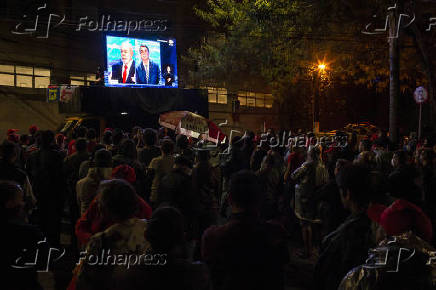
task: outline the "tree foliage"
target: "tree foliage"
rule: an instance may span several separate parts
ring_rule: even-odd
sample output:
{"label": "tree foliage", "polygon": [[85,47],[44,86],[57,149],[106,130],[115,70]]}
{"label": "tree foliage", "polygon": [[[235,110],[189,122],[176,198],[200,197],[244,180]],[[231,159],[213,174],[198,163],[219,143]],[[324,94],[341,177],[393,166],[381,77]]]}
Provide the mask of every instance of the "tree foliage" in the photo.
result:
{"label": "tree foliage", "polygon": [[[254,89],[266,89],[280,92],[302,80],[310,81],[317,63],[323,61],[327,63],[330,74],[336,80],[351,81],[371,87],[375,85],[381,88],[387,87],[389,82],[389,66],[387,34],[373,35],[365,35],[361,32],[371,20],[374,25],[383,26],[387,10],[390,4],[387,0],[352,1],[340,0],[294,1],[282,0],[208,0],[208,9],[197,9],[196,12],[202,19],[211,24],[214,30],[206,35],[199,47],[191,48],[184,58],[190,65],[190,82],[196,84],[213,84],[223,86],[229,89],[247,88]],[[421,82],[424,77],[420,70],[420,55],[417,51],[413,33],[406,31],[401,39],[401,78],[405,84],[408,79],[412,78]]]}

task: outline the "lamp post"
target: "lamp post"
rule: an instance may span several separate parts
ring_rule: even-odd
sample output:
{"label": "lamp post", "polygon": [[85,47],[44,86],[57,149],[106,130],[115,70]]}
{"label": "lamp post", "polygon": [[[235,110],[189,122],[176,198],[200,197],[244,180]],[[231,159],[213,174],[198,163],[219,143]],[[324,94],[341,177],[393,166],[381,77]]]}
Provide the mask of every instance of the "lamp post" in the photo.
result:
{"label": "lamp post", "polygon": [[322,73],[326,70],[326,65],[323,63],[319,63],[314,73],[314,81],[313,112],[313,133],[319,133],[320,126],[319,109],[319,103],[320,83],[320,77]]}

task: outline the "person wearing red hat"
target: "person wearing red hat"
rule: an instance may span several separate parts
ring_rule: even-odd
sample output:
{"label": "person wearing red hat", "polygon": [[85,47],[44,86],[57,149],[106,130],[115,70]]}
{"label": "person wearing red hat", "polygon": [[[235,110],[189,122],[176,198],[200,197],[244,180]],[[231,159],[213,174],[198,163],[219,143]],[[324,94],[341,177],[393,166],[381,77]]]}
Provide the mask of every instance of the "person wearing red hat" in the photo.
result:
{"label": "person wearing red hat", "polygon": [[338,289],[434,289],[436,278],[436,264],[434,258],[435,249],[428,243],[432,237],[432,230],[431,221],[418,206],[405,200],[398,199],[388,207],[380,204],[374,204],[369,207],[367,213],[370,219],[380,226],[381,231],[384,235],[377,236],[381,239],[376,248],[370,250],[369,255],[364,264],[353,269],[344,277]]}
{"label": "person wearing red hat", "polygon": [[18,129],[8,129],[7,132],[7,140],[12,141],[10,142],[18,143],[19,141],[19,135],[15,133],[19,131]]}
{"label": "person wearing red hat", "polygon": [[112,178],[118,179],[122,179],[127,181],[131,184],[134,185],[136,180],[136,175],[135,170],[131,167],[127,165],[123,164],[125,165],[120,165],[114,168],[112,172]]}

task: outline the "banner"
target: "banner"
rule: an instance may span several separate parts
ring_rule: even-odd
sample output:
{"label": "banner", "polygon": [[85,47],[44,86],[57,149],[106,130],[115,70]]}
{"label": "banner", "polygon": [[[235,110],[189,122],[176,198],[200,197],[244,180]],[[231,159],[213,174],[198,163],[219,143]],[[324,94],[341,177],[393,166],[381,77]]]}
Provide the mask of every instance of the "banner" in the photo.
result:
{"label": "banner", "polygon": [[59,101],[62,102],[66,103],[71,102],[74,92],[77,87],[78,86],[71,86],[63,85],[61,86],[60,87],[60,96]]}
{"label": "banner", "polygon": [[47,102],[54,102],[59,101],[60,97],[60,90],[59,86],[55,85],[49,85],[47,91]]}

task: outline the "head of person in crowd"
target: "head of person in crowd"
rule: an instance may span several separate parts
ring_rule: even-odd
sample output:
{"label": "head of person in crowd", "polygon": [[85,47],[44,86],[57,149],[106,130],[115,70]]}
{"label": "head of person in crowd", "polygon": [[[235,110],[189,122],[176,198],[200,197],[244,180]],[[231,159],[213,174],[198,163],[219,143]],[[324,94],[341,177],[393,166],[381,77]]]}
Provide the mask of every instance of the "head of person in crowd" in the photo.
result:
{"label": "head of person in crowd", "polygon": [[369,170],[375,169],[377,165],[375,155],[372,151],[364,151],[360,153],[354,163],[358,165],[366,168]]}
{"label": "head of person in crowd", "polygon": [[7,140],[12,141],[10,142],[18,143],[19,139],[19,135],[15,133],[19,131],[18,129],[8,129],[7,132]]}
{"label": "head of person in crowd", "polygon": [[117,146],[120,145],[120,144],[124,138],[124,134],[122,130],[118,128],[115,128],[113,131],[113,144]]}
{"label": "head of person in crowd", "polygon": [[76,150],[78,153],[82,153],[87,151],[87,140],[84,138],[81,138],[77,139],[74,146],[75,146]]}
{"label": "head of person in crowd", "polygon": [[263,159],[261,163],[261,171],[265,171],[273,169],[275,162],[275,160],[272,154],[268,153]]}
{"label": "head of person in crowd", "polygon": [[115,179],[119,179],[124,180],[128,182],[133,185],[135,184],[136,180],[136,174],[135,170],[131,167],[125,164],[113,168],[112,173],[112,178]]}
{"label": "head of person in crowd", "polygon": [[359,144],[359,152],[371,151],[371,147],[372,145],[369,139],[362,139]]}
{"label": "head of person in crowd", "polygon": [[314,146],[309,149],[307,153],[307,161],[309,162],[313,161],[314,162],[318,162],[320,159],[320,148],[318,146]]}
{"label": "head of person in crowd", "polygon": [[159,253],[174,253],[175,250],[183,246],[185,242],[184,223],[183,225],[184,218],[178,209],[171,207],[160,207],[153,212],[152,217],[149,221],[146,233],[146,238],[150,243],[153,251]]}
{"label": "head of person in crowd", "polygon": [[0,148],[0,155],[1,159],[10,164],[14,164],[16,161],[18,157],[18,153],[17,146],[15,143],[8,140],[4,140]]}
{"label": "head of person in crowd", "polygon": [[93,128],[89,128],[87,132],[86,137],[89,141],[96,141],[97,135],[96,130]]}
{"label": "head of person in crowd", "polygon": [[422,239],[428,242],[432,241],[433,233],[431,221],[421,208],[410,202],[402,199],[398,199],[389,207],[379,204],[375,204],[370,206],[367,211],[369,218],[381,226],[383,230],[378,238],[380,240],[387,236],[397,236],[406,233],[410,231]]}
{"label": "head of person in crowd", "polygon": [[20,146],[25,146],[29,145],[30,139],[30,137],[28,135],[24,134],[22,134],[21,136],[20,134],[19,141]]}
{"label": "head of person in crowd", "polygon": [[105,130],[103,134],[103,136],[102,141],[104,145],[112,145],[113,142],[112,137],[112,131],[110,130]]}
{"label": "head of person in crowd", "polygon": [[244,170],[236,173],[232,175],[230,182],[229,193],[230,193],[229,197],[232,208],[232,213],[249,212],[258,212],[261,202],[262,196],[260,188],[259,178],[251,171]]}
{"label": "head of person in crowd", "polygon": [[419,159],[419,162],[420,166],[424,168],[431,167],[433,166],[434,153],[432,149],[428,149],[426,148],[420,151]]}
{"label": "head of person in crowd", "polygon": [[192,174],[191,173],[191,169],[192,165],[190,160],[184,156],[180,155],[179,155],[175,158],[173,168],[183,172],[184,173],[188,175]]}
{"label": "head of person in crowd", "polygon": [[340,171],[344,168],[351,165],[351,162],[345,159],[338,159],[336,162],[334,172],[335,176],[337,176]]}
{"label": "head of person in crowd", "polygon": [[150,128],[148,128],[144,130],[144,134],[143,136],[144,142],[147,147],[150,147],[156,145],[157,138],[157,134],[156,131]]}
{"label": "head of person in crowd", "polygon": [[184,150],[188,148],[189,144],[187,136],[179,134],[176,138],[176,147],[180,150]]}
{"label": "head of person in crowd", "polygon": [[23,195],[23,191],[20,185],[14,182],[10,181],[0,180],[0,188],[1,210],[1,221],[5,222],[12,219],[19,218],[24,218],[25,214],[24,209],[25,205]]}
{"label": "head of person in crowd", "polygon": [[36,125],[31,125],[29,128],[29,134],[32,136],[34,136],[39,129],[38,128]]}
{"label": "head of person in crowd", "polygon": [[65,145],[65,141],[66,139],[65,135],[61,134],[63,133],[59,133],[55,135],[55,142],[57,146],[61,149],[64,149]]}
{"label": "head of person in crowd", "polygon": [[356,165],[352,165],[346,166],[340,170],[336,176],[336,181],[339,188],[341,199],[343,206],[354,214],[362,213],[367,209],[370,197],[369,191],[370,189],[369,185],[370,181],[369,170],[361,166]]}
{"label": "head of person in crowd", "polygon": [[[50,130],[43,130],[45,131],[41,131],[39,136],[40,138],[40,148],[43,149],[48,150],[46,149],[51,149],[55,141],[54,138],[55,137],[54,133]],[[86,142],[86,140],[84,141]],[[86,145],[86,143],[84,144]],[[86,146],[84,147],[86,148]]]}
{"label": "head of person in crowd", "polygon": [[396,169],[397,168],[404,167],[408,165],[409,156],[408,156],[407,152],[406,152],[402,150],[399,150],[394,152],[391,162],[392,167]]}
{"label": "head of person in crowd", "polygon": [[90,163],[90,168],[96,168],[98,175],[99,173],[100,179],[110,179],[112,176],[112,153],[104,148],[100,148],[95,151],[93,159]]}
{"label": "head of person in crowd", "polygon": [[210,155],[209,150],[205,149],[200,149],[196,151],[198,152],[197,153],[196,157],[197,163],[208,163],[210,159]]}
{"label": "head of person in crowd", "polygon": [[81,126],[77,127],[74,131],[74,139],[81,138],[86,138],[86,135],[88,130],[87,128],[83,126]]}
{"label": "head of person in crowd", "polygon": [[385,130],[379,129],[377,133],[378,138],[386,138],[387,136],[387,132]]}
{"label": "head of person in crowd", "polygon": [[103,216],[113,221],[118,222],[126,220],[134,216],[138,208],[138,197],[134,189],[131,184],[124,180],[118,179],[114,179],[112,180],[108,180],[101,183],[99,191],[100,193],[98,201],[100,210]]}
{"label": "head of person in crowd", "polygon": [[166,138],[162,140],[161,145],[161,151],[163,156],[169,156],[173,153],[174,149],[174,144],[171,139],[167,138]]}
{"label": "head of person in crowd", "polygon": [[134,126],[132,129],[131,135],[133,136],[131,137],[137,136],[139,132],[142,132],[142,128],[139,126]]}
{"label": "head of person in crowd", "polygon": [[231,141],[231,144],[232,148],[237,149],[241,149],[243,145],[243,144],[241,136],[234,136]]}
{"label": "head of person in crowd", "polygon": [[126,140],[123,140],[120,146],[120,154],[130,159],[136,160],[137,157],[137,153],[136,146],[133,140],[129,139],[124,139]]}

